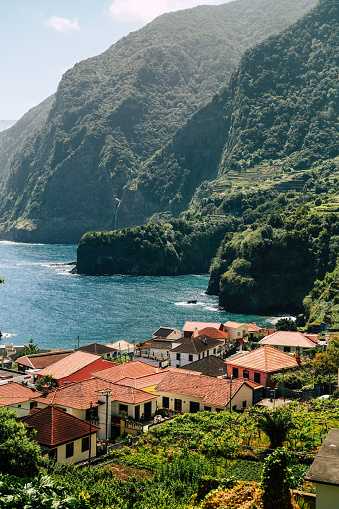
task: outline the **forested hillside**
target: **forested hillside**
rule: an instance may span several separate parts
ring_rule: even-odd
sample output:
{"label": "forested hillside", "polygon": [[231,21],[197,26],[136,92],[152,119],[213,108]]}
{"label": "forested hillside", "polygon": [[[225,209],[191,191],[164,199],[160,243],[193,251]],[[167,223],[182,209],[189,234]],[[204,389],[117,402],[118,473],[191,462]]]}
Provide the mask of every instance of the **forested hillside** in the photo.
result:
{"label": "forested hillside", "polygon": [[339,135],[338,113],[339,109],[339,81],[338,70],[339,48],[339,3],[334,0],[321,0],[318,6],[289,28],[246,51],[237,70],[232,76],[229,84],[221,94],[215,96],[210,104],[196,113],[168,144],[145,164],[143,175],[138,178],[138,191],[160,211],[168,210],[176,214],[185,209],[195,190],[203,180],[221,177],[225,182],[230,171],[242,172],[254,168],[264,160],[283,160],[285,168],[307,170],[314,161],[332,158],[338,155]]}
{"label": "forested hillside", "polygon": [[[228,80],[246,48],[287,26],[315,4],[315,0],[237,0],[220,6],[204,6],[161,16],[144,28],[122,39],[100,56],[81,62],[65,74],[59,86],[47,122],[13,159],[10,168],[10,174],[3,192],[0,210],[2,237],[20,240],[52,242],[77,242],[85,231],[96,229],[113,229],[117,226],[140,224],[157,209],[149,198],[159,184],[170,201],[182,189],[167,189],[161,178],[153,183],[146,194],[137,190],[142,164],[166,143],[191,115],[207,102]],[[214,168],[208,167],[203,177],[213,178]],[[142,184],[147,176],[143,171],[140,190],[146,186]],[[172,163],[169,174],[171,181],[174,167]],[[174,179],[173,183],[181,188],[180,182]],[[146,172],[155,170],[148,165]]]}
{"label": "forested hillside", "polygon": [[[145,167],[151,170],[138,180],[139,191],[160,208],[153,218],[162,220],[164,226],[168,222],[166,210],[178,213],[183,208],[182,220],[200,227],[201,246],[209,243],[207,232],[213,232],[213,224],[226,225],[223,239],[211,266],[211,276],[208,292],[219,295],[220,305],[231,311],[251,313],[306,312],[312,323],[326,319],[330,323],[337,322],[337,276],[339,245],[339,217],[338,68],[339,41],[338,4],[332,0],[322,0],[316,8],[278,36],[274,36],[246,52],[228,87],[188,122],[165,148],[156,154]],[[114,261],[117,234],[105,232],[105,246],[111,242],[110,252]],[[91,240],[87,235],[79,246],[78,262],[84,251],[91,252]],[[168,236],[164,237],[177,254],[181,250],[180,237],[175,235],[175,243]],[[124,230],[130,243],[141,235],[135,230]],[[298,55],[298,64],[292,64],[288,55]],[[143,230],[148,234],[156,227],[151,224]],[[203,180],[214,174],[215,181]],[[95,248],[100,254],[100,241]],[[134,250],[134,257],[143,250]],[[171,228],[177,230],[173,222]],[[84,264],[81,271],[86,272]]]}
{"label": "forested hillside", "polygon": [[54,97],[54,95],[52,95],[36,107],[31,108],[26,114],[11,127],[0,133],[0,197],[1,195],[2,189],[7,179],[14,156],[23,146],[25,142],[30,136],[34,135],[37,130],[41,128],[46,121],[51,108]]}

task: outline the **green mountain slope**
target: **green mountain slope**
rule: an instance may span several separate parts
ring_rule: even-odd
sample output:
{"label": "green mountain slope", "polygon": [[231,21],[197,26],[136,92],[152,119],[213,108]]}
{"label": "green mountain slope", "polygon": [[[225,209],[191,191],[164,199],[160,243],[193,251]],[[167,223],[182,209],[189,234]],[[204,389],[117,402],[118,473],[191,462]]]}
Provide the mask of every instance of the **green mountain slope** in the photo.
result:
{"label": "green mountain slope", "polygon": [[[136,190],[135,178],[140,174],[142,163],[160,149],[194,112],[207,102],[229,78],[245,49],[291,23],[315,4],[315,0],[237,0],[220,6],[206,6],[161,16],[141,30],[125,37],[100,56],[81,62],[65,74],[58,88],[48,121],[13,160],[0,208],[1,224],[1,235],[11,239],[52,242],[76,242],[85,231],[139,223],[156,210],[152,203],[148,207],[142,194]],[[170,195],[177,194],[172,189]]]}
{"label": "green mountain slope", "polygon": [[225,90],[214,97],[212,102],[195,114],[164,148],[152,157],[144,166],[144,172],[136,183],[139,193],[159,211],[168,210],[175,214],[185,209],[195,190],[203,180],[219,177],[226,183],[229,171],[240,173],[253,168],[264,160],[273,159],[283,159],[285,167],[300,170],[308,169],[314,161],[336,157],[339,152],[339,126],[338,122],[339,100],[339,77],[338,72],[339,50],[339,3],[335,0],[322,0],[315,8],[296,23],[279,34],[271,37],[247,51]]}
{"label": "green mountain slope", "polygon": [[46,121],[51,108],[54,97],[54,95],[52,95],[36,107],[31,108],[26,114],[11,127],[0,133],[0,197],[1,195],[1,190],[7,180],[10,171],[10,167],[13,162],[14,155],[24,146],[25,141],[37,131]]}

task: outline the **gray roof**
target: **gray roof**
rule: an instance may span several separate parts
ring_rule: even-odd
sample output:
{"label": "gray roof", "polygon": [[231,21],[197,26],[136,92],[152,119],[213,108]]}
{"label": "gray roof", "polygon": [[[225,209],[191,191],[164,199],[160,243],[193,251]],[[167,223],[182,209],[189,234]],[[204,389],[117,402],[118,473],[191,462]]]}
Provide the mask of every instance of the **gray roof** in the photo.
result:
{"label": "gray roof", "polygon": [[153,335],[154,337],[167,338],[170,334],[174,332],[176,330],[173,328],[169,328],[161,327],[153,333]]}
{"label": "gray roof", "polygon": [[216,377],[221,376],[227,374],[227,364],[220,358],[213,355],[210,355],[199,360],[188,364],[180,368],[201,373],[205,375]]}
{"label": "gray roof", "polygon": [[322,445],[305,477],[305,479],[312,482],[316,482],[333,485],[339,485],[339,429],[333,427],[329,432]]}
{"label": "gray roof", "polygon": [[212,348],[223,345],[224,341],[219,339],[211,338],[203,334],[196,337],[187,338],[187,340],[177,347],[172,349],[172,352],[179,353],[199,354]]}

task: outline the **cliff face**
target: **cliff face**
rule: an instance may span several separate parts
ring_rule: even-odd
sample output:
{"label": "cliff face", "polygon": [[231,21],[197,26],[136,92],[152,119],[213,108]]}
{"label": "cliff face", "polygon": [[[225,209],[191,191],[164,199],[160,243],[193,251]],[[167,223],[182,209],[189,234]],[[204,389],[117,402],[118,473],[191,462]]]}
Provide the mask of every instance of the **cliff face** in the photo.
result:
{"label": "cliff face", "polygon": [[[178,129],[226,83],[245,49],[291,23],[314,4],[316,0],[281,0],[238,0],[219,6],[206,6],[161,16],[144,28],[122,39],[100,56],[81,62],[63,75],[46,122],[16,155],[11,162],[2,196],[0,211],[2,236],[19,240],[78,242],[80,235],[89,230],[108,229],[144,221],[146,217],[169,207],[176,211],[182,210],[179,193],[186,201],[200,180],[214,175],[217,159],[213,158],[213,165],[208,163],[192,180],[178,158],[166,179],[147,180],[148,170],[153,174],[158,168],[157,151],[167,143]],[[163,204],[149,198],[157,193],[160,187],[167,198]],[[213,129],[204,141],[212,143]],[[166,175],[166,163],[158,171]],[[181,174],[185,176],[185,186],[180,185]],[[143,169],[143,164],[154,156],[150,164]],[[217,154],[219,149],[204,149]],[[173,179],[173,172],[177,167],[177,177]],[[205,119],[198,117],[201,127]],[[198,150],[194,158],[200,161]],[[189,148],[188,156],[194,152]]]}

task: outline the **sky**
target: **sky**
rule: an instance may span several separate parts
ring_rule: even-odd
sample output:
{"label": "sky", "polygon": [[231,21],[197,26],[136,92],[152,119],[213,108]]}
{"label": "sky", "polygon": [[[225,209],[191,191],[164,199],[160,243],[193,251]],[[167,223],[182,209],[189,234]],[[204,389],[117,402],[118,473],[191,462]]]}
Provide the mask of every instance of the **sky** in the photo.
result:
{"label": "sky", "polygon": [[0,88],[0,120],[17,120],[31,108],[41,102],[55,92],[63,73],[81,60],[100,54],[122,37],[133,31],[138,30],[159,15],[164,13],[193,7],[204,4],[215,5],[225,3],[229,0],[19,0],[0,0],[0,67],[1,71]]}

